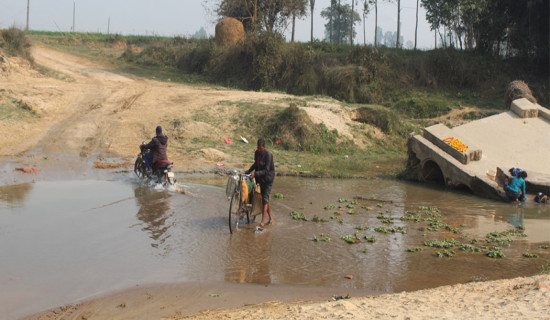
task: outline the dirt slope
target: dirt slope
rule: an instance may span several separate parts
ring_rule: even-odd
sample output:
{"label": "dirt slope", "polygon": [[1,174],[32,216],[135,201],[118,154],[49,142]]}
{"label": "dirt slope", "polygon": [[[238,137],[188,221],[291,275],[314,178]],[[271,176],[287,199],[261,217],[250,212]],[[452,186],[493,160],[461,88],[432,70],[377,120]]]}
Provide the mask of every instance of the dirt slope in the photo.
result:
{"label": "dirt slope", "polygon": [[[180,141],[170,140],[169,157],[178,165],[185,164],[186,169],[212,166],[212,159],[204,158],[204,152],[186,152],[183,146],[194,138],[206,138],[223,142],[224,135],[232,131],[231,118],[237,116],[237,108],[229,104],[219,104],[220,101],[244,101],[261,104],[289,104],[282,100],[291,96],[282,94],[239,91],[217,87],[195,86],[153,81],[113,72],[82,58],[41,46],[36,46],[31,50],[36,63],[53,71],[56,77],[43,75],[16,58],[10,59],[12,69],[0,75],[0,87],[5,88],[5,98],[21,99],[38,113],[38,117],[24,120],[0,120],[4,137],[0,142],[0,156],[23,154],[47,155],[62,154],[75,154],[93,161],[114,157],[130,160],[138,153],[138,144],[151,138],[157,125],[162,125],[169,137],[174,137],[174,131],[178,131]],[[337,129],[342,135],[353,138],[348,123],[353,122],[350,117],[351,111],[343,108],[334,100],[325,99],[312,107],[304,108],[315,122],[324,122],[330,130]],[[218,126],[199,121],[187,121],[182,126],[178,119],[190,119],[197,111],[213,113],[220,118]],[[224,162],[232,163],[230,154]],[[364,144],[360,141],[356,141],[359,146]]]}

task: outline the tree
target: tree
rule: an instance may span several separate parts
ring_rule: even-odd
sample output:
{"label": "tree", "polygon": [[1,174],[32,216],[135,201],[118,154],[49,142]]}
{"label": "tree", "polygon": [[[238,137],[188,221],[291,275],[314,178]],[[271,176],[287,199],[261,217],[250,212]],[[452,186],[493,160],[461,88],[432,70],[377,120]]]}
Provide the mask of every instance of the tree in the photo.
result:
{"label": "tree", "polygon": [[310,42],[313,42],[313,25],[314,12],[315,0],[309,0],[310,5],[311,23],[311,33]]}
{"label": "tree", "polygon": [[397,27],[396,44],[396,48],[400,48],[400,20],[401,0],[397,0],[397,13],[398,11],[397,20]]}
{"label": "tree", "polygon": [[307,0],[221,0],[217,6],[216,13],[221,17],[233,17],[243,22],[246,31],[259,31],[263,30],[269,32],[280,30],[287,26],[289,18],[295,16],[302,16],[306,13]]}
{"label": "tree", "polygon": [[362,21],[358,13],[351,10],[351,6],[347,4],[342,5],[334,3],[332,8],[328,7],[321,12],[321,16],[330,21],[325,26],[325,38],[331,39],[330,38],[335,36],[338,41],[337,43],[346,43],[351,44],[351,37],[355,36],[356,32],[350,35],[349,28],[350,25]]}
{"label": "tree", "polygon": [[202,26],[198,31],[196,31],[192,37],[194,39],[207,39],[208,37],[208,35],[206,31]]}
{"label": "tree", "polygon": [[416,14],[415,31],[415,35],[414,50],[418,49],[417,48],[417,43],[418,25],[418,20],[419,2],[421,0],[417,0],[416,9]]}
{"label": "tree", "polygon": [[366,18],[371,9],[372,0],[364,0],[363,7],[363,28],[364,42],[365,47],[366,45]]}
{"label": "tree", "polygon": [[377,47],[378,41],[378,26],[377,21],[378,15],[377,4],[377,0],[374,0],[375,14],[375,33],[374,46]]}
{"label": "tree", "polygon": [[300,17],[305,16],[306,12],[307,4],[308,0],[286,0],[287,11],[289,9],[289,13],[292,17],[292,25],[291,38],[291,42],[294,42],[295,29],[295,25],[296,17]]}

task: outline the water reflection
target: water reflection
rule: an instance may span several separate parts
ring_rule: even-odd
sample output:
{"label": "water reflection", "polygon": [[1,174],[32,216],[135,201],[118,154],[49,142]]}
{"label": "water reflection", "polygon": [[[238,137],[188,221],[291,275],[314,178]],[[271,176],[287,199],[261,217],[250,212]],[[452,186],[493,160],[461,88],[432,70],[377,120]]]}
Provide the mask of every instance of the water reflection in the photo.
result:
{"label": "water reflection", "polygon": [[234,234],[230,236],[227,242],[227,255],[225,261],[225,280],[230,282],[245,283],[256,283],[267,284],[272,283],[272,276],[270,270],[270,261],[273,254],[271,249],[272,243],[272,235],[268,230],[260,233],[254,232],[243,232]]}
{"label": "water reflection", "polygon": [[170,199],[173,194],[163,191],[160,192],[148,187],[143,187],[141,186],[134,189],[135,197],[139,210],[137,214],[137,218],[144,223],[142,230],[147,232],[152,240],[151,246],[157,248],[165,243],[165,242],[170,236],[169,229],[174,226],[173,215],[174,217],[174,212],[171,208],[171,204]]}
{"label": "water reflection", "polygon": [[33,189],[34,183],[25,183],[16,185],[0,187],[0,203],[5,203],[6,207],[19,207],[23,205],[26,197],[30,192]]}

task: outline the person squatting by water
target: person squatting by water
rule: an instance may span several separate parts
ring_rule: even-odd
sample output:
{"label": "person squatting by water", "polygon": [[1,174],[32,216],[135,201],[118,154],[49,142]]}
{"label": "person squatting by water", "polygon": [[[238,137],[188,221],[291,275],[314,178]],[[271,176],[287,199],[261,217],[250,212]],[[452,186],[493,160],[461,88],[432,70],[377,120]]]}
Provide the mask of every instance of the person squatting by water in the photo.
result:
{"label": "person squatting by water", "polygon": [[272,216],[271,210],[269,202],[270,198],[270,194],[275,176],[275,171],[272,153],[265,149],[265,140],[261,137],[257,142],[257,149],[254,156],[254,162],[250,168],[244,173],[251,174],[251,179],[255,178],[261,189],[263,207],[261,223],[259,224],[259,228],[263,230],[266,213],[269,215],[269,220],[268,225],[272,224],[274,220]]}
{"label": "person squatting by water", "polygon": [[167,155],[167,145],[168,137],[162,133],[162,128],[160,125],[156,127],[156,136],[152,138],[152,139],[148,144],[144,144],[140,145],[140,150],[146,149],[150,149],[145,155],[146,165],[149,171],[151,170],[153,165],[154,165],[159,161],[164,160],[168,160]]}
{"label": "person squatting by water", "polygon": [[509,201],[525,201],[526,199],[525,194],[526,196],[525,178],[527,178],[527,171],[521,171],[515,174],[509,184],[505,185],[505,192],[507,197]]}

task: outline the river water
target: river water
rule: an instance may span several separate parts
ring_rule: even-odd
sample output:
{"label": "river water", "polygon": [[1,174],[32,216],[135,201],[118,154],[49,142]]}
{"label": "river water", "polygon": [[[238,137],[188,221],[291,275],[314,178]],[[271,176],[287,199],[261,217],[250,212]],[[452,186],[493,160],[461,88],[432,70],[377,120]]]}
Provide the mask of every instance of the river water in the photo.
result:
{"label": "river water", "polygon": [[[539,247],[550,244],[550,205],[527,204],[520,206],[488,200],[434,186],[382,179],[362,180],[315,179],[277,177],[272,192],[282,194],[285,198],[271,200],[275,223],[263,232],[255,232],[254,225],[244,225],[235,235],[229,233],[227,212],[229,204],[225,195],[225,177],[187,179],[182,185],[186,193],[168,192],[141,185],[129,174],[120,173],[107,180],[44,181],[0,187],[0,318],[14,318],[101,294],[145,284],[183,282],[220,282],[298,285],[337,288],[364,289],[374,293],[388,293],[428,288],[449,284],[533,275],[550,263],[550,250]],[[479,247],[486,246],[485,253],[468,252],[453,248],[455,257],[437,258],[434,252],[447,250],[425,247],[423,241],[453,239]],[[488,233],[513,229],[523,225],[523,236],[509,235],[502,238],[514,241],[500,247],[507,258],[495,259],[486,256],[487,249],[496,244],[484,242]],[[462,233],[453,233],[442,228],[430,232],[427,209],[418,207],[438,208],[441,222]],[[387,233],[375,232],[376,227],[401,227],[407,232]],[[420,222],[399,220],[407,211],[419,214]],[[289,215],[292,211],[303,213],[309,221],[295,220]],[[359,238],[355,244],[349,244],[340,238],[347,235]],[[524,258],[522,253],[537,253],[539,258]],[[365,235],[377,237],[375,242],[365,241]],[[419,252],[406,252],[417,246],[424,249]],[[313,222],[314,215],[327,222]],[[388,218],[385,225],[379,214]]]}

